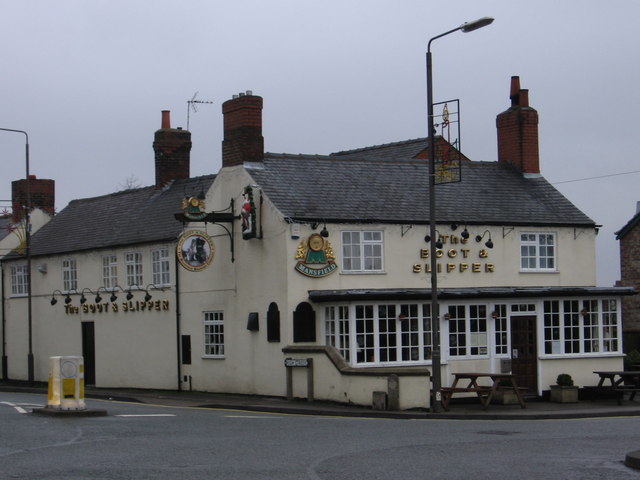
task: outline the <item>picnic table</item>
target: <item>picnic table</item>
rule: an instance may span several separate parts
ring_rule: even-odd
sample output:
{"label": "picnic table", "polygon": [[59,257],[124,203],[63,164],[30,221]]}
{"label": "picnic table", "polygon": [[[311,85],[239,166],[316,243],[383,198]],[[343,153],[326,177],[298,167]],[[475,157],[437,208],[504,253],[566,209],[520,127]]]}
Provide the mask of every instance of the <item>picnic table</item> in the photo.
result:
{"label": "picnic table", "polygon": [[630,400],[634,399],[637,392],[640,391],[640,370],[635,371],[594,371],[595,374],[599,376],[599,381],[596,387],[596,392],[600,394],[608,392],[614,392],[619,405],[621,405],[625,392],[631,392]]}
{"label": "picnic table", "polygon": [[[448,411],[449,403],[453,395],[457,393],[475,393],[481,402],[483,409],[487,409],[495,392],[499,389],[510,390],[514,392],[522,409],[526,408],[525,404],[513,374],[503,373],[455,372],[452,387],[441,387],[441,400],[443,408]],[[483,385],[478,383],[480,379],[490,380],[492,385]],[[463,380],[462,386],[458,383]],[[464,381],[467,381],[465,386]]]}

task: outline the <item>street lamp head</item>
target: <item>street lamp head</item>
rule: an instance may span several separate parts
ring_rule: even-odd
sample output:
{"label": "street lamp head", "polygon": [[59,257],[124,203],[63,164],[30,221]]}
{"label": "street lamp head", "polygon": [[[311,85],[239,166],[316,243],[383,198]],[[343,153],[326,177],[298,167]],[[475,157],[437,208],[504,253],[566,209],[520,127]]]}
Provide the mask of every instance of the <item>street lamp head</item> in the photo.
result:
{"label": "street lamp head", "polygon": [[470,32],[489,25],[495,20],[491,17],[483,17],[472,22],[465,22],[460,28],[464,33]]}

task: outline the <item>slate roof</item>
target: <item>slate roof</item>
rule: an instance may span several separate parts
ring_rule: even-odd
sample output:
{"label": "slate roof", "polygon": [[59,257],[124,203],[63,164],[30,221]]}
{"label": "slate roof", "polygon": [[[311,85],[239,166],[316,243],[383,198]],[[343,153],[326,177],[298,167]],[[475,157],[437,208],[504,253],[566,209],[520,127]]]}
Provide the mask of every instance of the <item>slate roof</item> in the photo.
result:
{"label": "slate roof", "polygon": [[187,195],[197,195],[208,190],[215,179],[215,174],[183,180],[176,180],[167,187],[159,190],[153,186],[123,191],[97,197],[74,200],[51,220],[32,236],[31,252],[33,256],[117,247],[128,245],[175,240],[182,230],[182,224],[174,218],[174,213],[181,213],[182,199]]}
{"label": "slate roof", "polygon": [[[411,158],[429,144],[423,139],[417,140],[373,147],[324,156],[265,154],[264,164],[252,164],[248,171],[286,218],[299,222],[322,221],[334,223],[372,223],[425,224],[429,222],[428,162]],[[595,227],[595,223],[561,194],[541,176],[524,176],[513,167],[505,163],[466,161],[462,163],[462,182],[437,186],[436,220],[443,223],[506,225],[561,225]]]}
{"label": "slate roof", "polygon": [[615,232],[616,236],[616,240],[620,240],[630,232],[634,227],[640,223],[640,212],[638,212],[624,226],[619,230]]}
{"label": "slate roof", "polygon": [[11,232],[10,226],[13,224],[10,216],[6,216],[4,217],[0,217],[0,240],[1,240],[8,236]]}

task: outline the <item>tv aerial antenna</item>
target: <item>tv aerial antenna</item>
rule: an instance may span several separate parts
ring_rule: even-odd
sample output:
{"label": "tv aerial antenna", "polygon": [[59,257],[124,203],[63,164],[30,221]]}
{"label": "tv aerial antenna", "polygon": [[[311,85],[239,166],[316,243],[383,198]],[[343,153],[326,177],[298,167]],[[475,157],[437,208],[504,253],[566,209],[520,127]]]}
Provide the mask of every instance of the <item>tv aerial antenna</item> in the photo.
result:
{"label": "tv aerial antenna", "polygon": [[187,101],[188,106],[187,109],[187,130],[189,130],[190,117],[190,113],[192,109],[195,114],[198,110],[197,109],[197,104],[212,104],[215,102],[211,101],[205,101],[197,99],[198,92],[197,90],[191,99]]}

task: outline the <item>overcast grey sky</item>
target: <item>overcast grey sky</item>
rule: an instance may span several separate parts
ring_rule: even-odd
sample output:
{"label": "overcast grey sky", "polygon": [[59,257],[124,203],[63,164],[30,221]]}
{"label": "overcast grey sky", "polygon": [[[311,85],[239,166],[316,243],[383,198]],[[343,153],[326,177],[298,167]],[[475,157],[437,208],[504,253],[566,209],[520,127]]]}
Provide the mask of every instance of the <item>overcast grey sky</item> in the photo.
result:
{"label": "overcast grey sky", "polygon": [[[529,89],[530,104],[539,111],[541,170],[551,183],[595,177],[601,178],[557,184],[557,188],[602,227],[597,241],[598,285],[609,286],[619,278],[619,247],[614,235],[635,213],[640,176],[638,118],[640,74],[637,25],[640,1],[540,0],[531,3],[508,0],[468,0],[441,2],[422,0],[237,0],[229,1],[207,0],[26,0],[18,2],[0,1],[1,88],[0,127],[25,130],[29,133],[31,174],[55,180],[58,212],[71,200],[119,191],[133,177],[143,186],[154,183],[153,133],[160,127],[161,110],[171,110],[172,127],[187,126],[187,101],[194,96],[214,104],[200,104],[190,117],[193,146],[191,158],[191,176],[216,173],[221,165],[222,103],[245,89],[264,97],[264,148],[271,152],[320,154],[426,136],[425,52],[428,39],[478,17],[493,16],[493,25],[468,34],[458,32],[433,42],[434,100],[461,99],[462,149],[471,160],[496,161],[495,116],[509,107],[510,76],[519,74],[522,88]],[[1,170],[0,199],[10,199],[10,181],[24,176],[24,137],[0,131]]]}

